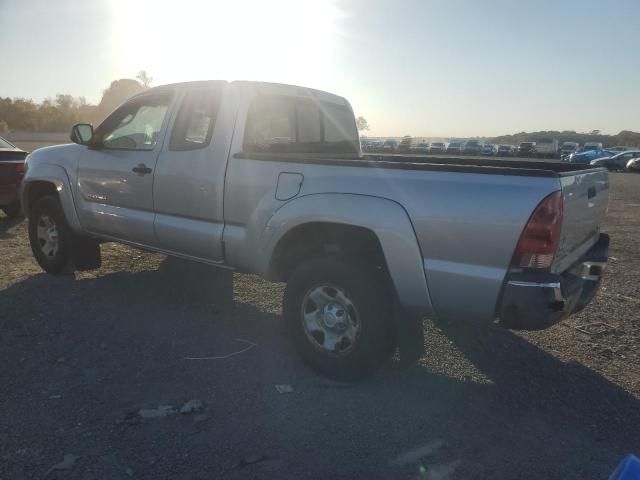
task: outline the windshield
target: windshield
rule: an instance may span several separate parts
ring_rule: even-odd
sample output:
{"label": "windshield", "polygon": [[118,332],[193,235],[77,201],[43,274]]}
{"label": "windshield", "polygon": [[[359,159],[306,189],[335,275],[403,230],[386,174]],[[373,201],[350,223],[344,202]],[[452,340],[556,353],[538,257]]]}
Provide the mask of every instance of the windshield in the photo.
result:
{"label": "windshield", "polygon": [[0,148],[14,148],[14,146],[4,139],[0,137]]}

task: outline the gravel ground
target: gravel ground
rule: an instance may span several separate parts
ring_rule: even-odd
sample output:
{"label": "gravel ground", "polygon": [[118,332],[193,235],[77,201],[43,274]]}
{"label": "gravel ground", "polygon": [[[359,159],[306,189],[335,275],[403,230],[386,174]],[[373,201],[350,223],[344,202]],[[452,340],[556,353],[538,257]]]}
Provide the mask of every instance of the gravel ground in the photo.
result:
{"label": "gravel ground", "polygon": [[[640,369],[639,365],[640,287],[640,253],[637,242],[640,225],[640,175],[612,174],[612,197],[605,230],[612,234],[611,259],[600,294],[583,312],[544,332],[517,334],[496,328],[483,331],[469,327],[437,327],[428,321],[425,327],[426,356],[414,367],[404,368],[394,359],[372,378],[357,385],[335,384],[307,370],[289,346],[281,317],[282,285],[267,283],[253,276],[211,270],[113,244],[103,245],[103,268],[69,277],[43,275],[29,252],[25,222],[0,217],[0,360],[4,366],[0,375],[0,479],[152,479],[277,478],[281,479],[526,478],[565,479],[605,478],[626,452],[640,453]],[[141,418],[138,410],[167,405],[179,408],[192,398],[204,402],[200,410],[190,414],[172,413],[163,418]],[[293,392],[279,394],[274,385],[291,384]],[[218,359],[190,360],[185,357],[223,357],[245,349],[242,353]]]}

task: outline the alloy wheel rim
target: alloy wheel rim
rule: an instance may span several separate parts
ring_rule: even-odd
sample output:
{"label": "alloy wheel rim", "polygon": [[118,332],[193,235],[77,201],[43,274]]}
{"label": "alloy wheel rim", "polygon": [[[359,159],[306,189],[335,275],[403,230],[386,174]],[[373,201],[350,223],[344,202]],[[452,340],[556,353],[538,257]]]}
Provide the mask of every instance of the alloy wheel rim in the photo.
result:
{"label": "alloy wheel rim", "polygon": [[57,226],[54,220],[49,215],[43,215],[38,219],[37,226],[37,234],[38,244],[41,251],[47,258],[52,259],[57,255],[59,248],[59,238]]}
{"label": "alloy wheel rim", "polygon": [[361,331],[361,323],[360,318],[353,302],[349,297],[348,293],[341,288],[326,284],[316,286],[310,289],[305,296],[302,303],[301,317],[305,333],[315,348],[332,355],[345,355],[351,351],[359,338]]}

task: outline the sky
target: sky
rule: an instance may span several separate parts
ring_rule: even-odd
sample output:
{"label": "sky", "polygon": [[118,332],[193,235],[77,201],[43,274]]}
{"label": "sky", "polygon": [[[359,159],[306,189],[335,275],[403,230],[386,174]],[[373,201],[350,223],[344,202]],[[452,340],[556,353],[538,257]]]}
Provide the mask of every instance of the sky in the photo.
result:
{"label": "sky", "polygon": [[605,134],[640,128],[640,0],[179,0],[0,0],[0,97],[27,97],[37,101],[63,93],[84,97],[93,104],[99,102],[103,90],[116,78],[132,78],[143,68],[153,79],[152,85],[191,80],[211,79],[276,81],[326,90],[348,98],[357,114],[369,120],[371,136],[411,136],[444,137],[492,136],[526,131],[549,130],[601,131]]}

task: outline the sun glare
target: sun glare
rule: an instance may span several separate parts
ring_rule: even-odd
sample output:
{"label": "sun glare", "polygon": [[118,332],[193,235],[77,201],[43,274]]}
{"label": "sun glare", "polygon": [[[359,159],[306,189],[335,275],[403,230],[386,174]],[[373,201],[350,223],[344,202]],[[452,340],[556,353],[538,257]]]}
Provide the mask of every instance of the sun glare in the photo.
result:
{"label": "sun glare", "polygon": [[155,84],[198,79],[239,79],[275,81],[315,86],[332,71],[332,54],[338,43],[338,23],[341,13],[332,0],[297,1],[293,0],[238,0],[220,1],[186,0],[166,2],[147,0],[114,0],[112,14],[114,28],[111,42],[118,71],[136,72],[143,68],[153,76]]}

